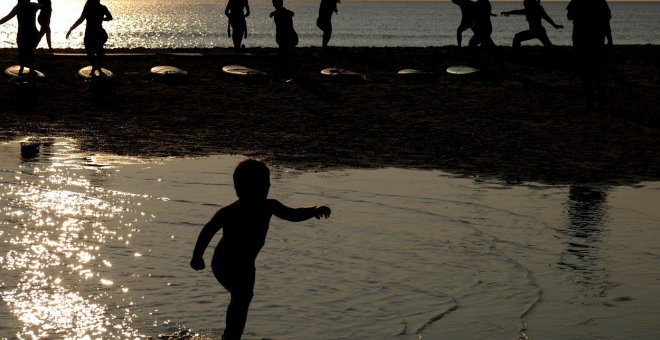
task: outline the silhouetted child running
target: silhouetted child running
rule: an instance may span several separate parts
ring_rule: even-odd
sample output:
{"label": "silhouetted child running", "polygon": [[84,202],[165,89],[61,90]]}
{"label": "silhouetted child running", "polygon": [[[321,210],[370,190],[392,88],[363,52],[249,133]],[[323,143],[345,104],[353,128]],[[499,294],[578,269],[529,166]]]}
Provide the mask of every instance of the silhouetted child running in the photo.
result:
{"label": "silhouetted child running", "polygon": [[107,33],[102,26],[103,21],[111,21],[113,18],[106,6],[100,4],[100,0],[87,0],[79,18],[71,27],[65,36],[68,39],[73,30],[86,20],[86,27],[84,39],[85,50],[92,67],[91,75],[96,76],[97,72],[102,76],[106,76],[102,71],[101,63],[104,53],[104,45],[108,39]]}
{"label": "silhouetted child running", "polygon": [[475,19],[475,3],[469,0],[452,0],[453,3],[459,6],[462,15],[460,24],[457,28],[457,43],[458,47],[462,47],[462,33],[467,30],[473,28]]}
{"label": "silhouetted child running", "polygon": [[244,19],[250,15],[250,10],[248,0],[229,0],[225,9],[225,14],[228,18],[229,22],[228,32],[228,36],[232,37],[234,48],[238,50],[242,47],[245,47],[241,44],[243,37],[247,38],[247,28],[246,19]]}
{"label": "silhouetted child running", "polygon": [[322,30],[323,34],[322,41],[322,47],[327,47],[332,34],[332,27],[331,18],[333,14],[338,12],[337,4],[340,3],[340,0],[321,0],[319,8],[319,14],[316,23],[317,27]]}
{"label": "silhouetted child running", "polygon": [[270,185],[270,172],[266,165],[259,161],[248,159],[239,164],[233,174],[234,185],[238,200],[225,207],[221,208],[203,228],[198,237],[190,264],[193,269],[200,270],[206,267],[202,256],[212,238],[222,228],[224,233],[216,248],[211,263],[213,274],[222,286],[230,292],[231,297],[226,316],[226,326],[221,339],[228,340],[240,339],[245,326],[249,305],[253,296],[253,290],[255,282],[255,260],[265,242],[270,220],[273,215],[285,220],[294,222],[303,221],[314,217],[318,219],[322,217],[328,218],[332,210],[326,206],[303,208],[290,208],[276,200],[267,198]]}
{"label": "silhouetted child running", "polygon": [[37,75],[34,69],[34,56],[38,35],[38,31],[36,27],[36,12],[40,9],[40,5],[35,3],[31,3],[30,0],[18,0],[17,5],[4,17],[0,21],[0,25],[5,23],[16,16],[18,23],[17,39],[19,70],[19,75],[23,73],[25,67],[29,67],[29,76],[33,77]]}
{"label": "silhouetted child running", "polygon": [[545,47],[549,47],[553,46],[547,35],[545,28],[542,25],[542,19],[548,22],[556,29],[560,29],[564,27],[555,23],[546,12],[540,3],[540,0],[523,0],[524,9],[502,12],[501,14],[508,17],[510,15],[525,15],[527,22],[528,20],[529,30],[523,31],[515,34],[513,41],[513,47],[520,47],[522,42],[533,39],[539,39]]}
{"label": "silhouetted child running", "polygon": [[287,78],[291,76],[292,71],[291,58],[292,51],[299,41],[298,36],[293,25],[293,20],[294,12],[291,11],[283,7],[283,0],[271,0],[276,11],[270,12],[270,17],[274,19],[276,30],[276,41],[278,45],[278,52],[282,66]]}
{"label": "silhouetted child running", "polygon": [[52,11],[52,5],[51,0],[38,0],[38,3],[42,6],[37,19],[40,26],[39,33],[36,44],[37,46],[45,34],[48,47],[52,52],[51,34],[51,30],[50,26]]}

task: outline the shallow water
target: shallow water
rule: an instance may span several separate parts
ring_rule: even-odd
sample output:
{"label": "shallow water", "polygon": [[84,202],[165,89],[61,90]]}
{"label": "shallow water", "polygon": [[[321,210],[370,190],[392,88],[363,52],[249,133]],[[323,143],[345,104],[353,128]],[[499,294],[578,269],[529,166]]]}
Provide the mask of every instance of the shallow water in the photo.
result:
{"label": "shallow water", "polygon": [[[304,172],[274,167],[271,196],[293,206],[327,204],[333,208],[331,219],[291,223],[273,219],[267,243],[257,262],[257,284],[246,331],[246,339],[429,339],[448,338],[513,339],[656,338],[660,333],[660,211],[656,208],[660,195],[660,183],[643,183],[635,186],[584,188],[531,184],[513,185],[469,177],[457,177],[440,172],[393,169]],[[0,145],[0,338],[118,338],[197,334],[201,338],[217,338],[222,331],[228,295],[215,281],[209,270],[195,272],[187,266],[199,229],[219,207],[235,199],[230,175],[241,156],[221,156],[196,159],[141,160],[81,153],[72,139],[54,139],[33,158],[22,158],[18,142]]]}

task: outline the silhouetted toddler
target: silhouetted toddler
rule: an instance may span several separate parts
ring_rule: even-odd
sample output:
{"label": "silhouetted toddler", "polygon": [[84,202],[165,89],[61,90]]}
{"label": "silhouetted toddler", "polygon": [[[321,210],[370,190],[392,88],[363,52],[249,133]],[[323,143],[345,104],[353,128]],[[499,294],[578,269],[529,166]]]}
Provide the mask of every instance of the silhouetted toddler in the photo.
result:
{"label": "silhouetted toddler", "polygon": [[223,333],[223,339],[227,340],[240,339],[245,326],[249,305],[252,299],[255,280],[255,260],[265,242],[270,220],[273,215],[285,220],[296,222],[312,218],[329,217],[331,210],[326,206],[303,208],[289,208],[276,200],[267,198],[270,185],[270,172],[266,165],[259,161],[249,159],[240,163],[235,170],[233,177],[238,200],[227,206],[220,209],[203,228],[196,243],[190,264],[193,269],[200,270],[205,267],[203,254],[212,238],[222,228],[223,235],[214,252],[211,265],[213,273],[222,286],[230,292],[231,297],[226,316],[226,327]]}

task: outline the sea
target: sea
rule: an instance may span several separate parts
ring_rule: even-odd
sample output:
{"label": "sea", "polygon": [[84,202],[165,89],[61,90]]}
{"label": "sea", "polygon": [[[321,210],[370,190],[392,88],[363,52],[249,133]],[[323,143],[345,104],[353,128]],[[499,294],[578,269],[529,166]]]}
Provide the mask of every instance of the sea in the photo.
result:
{"label": "sea", "polygon": [[[197,48],[228,47],[233,44],[227,34],[227,19],[224,14],[225,1],[201,0],[102,0],[113,14],[114,20],[103,24],[110,37],[106,46],[110,48]],[[333,16],[333,34],[330,44],[336,46],[412,46],[419,47],[456,45],[456,29],[461,19],[460,8],[449,1],[359,1],[345,0],[338,5],[339,13]],[[611,25],[615,44],[660,44],[660,2],[625,2],[609,2],[612,13]],[[66,32],[79,16],[85,0],[54,0],[51,28],[53,48],[83,48],[84,27],[80,27],[73,33],[69,40],[65,39]],[[243,41],[246,47],[275,47],[275,26],[269,15],[273,8],[270,0],[250,0],[251,15],[247,18],[249,36]],[[295,12],[294,24],[300,39],[300,46],[321,46],[321,31],[314,25],[318,14],[319,0],[286,0],[284,6]],[[514,33],[528,29],[524,16],[501,17],[500,12],[522,8],[522,2],[500,2],[492,1],[492,11],[499,16],[492,17],[494,43],[510,47]],[[542,3],[550,17],[559,24],[565,25],[564,29],[556,30],[546,23],[546,28],[551,41],[557,45],[571,45],[572,23],[566,19],[566,2],[548,2]],[[16,23],[14,19],[0,27],[0,48],[15,48]],[[0,6],[0,16],[9,13],[15,1],[1,1]],[[464,34],[464,43],[473,35],[467,30]],[[524,45],[539,45],[539,41],[529,41]],[[47,47],[44,39],[39,48]]]}
{"label": "sea", "polygon": [[[265,247],[257,260],[257,279],[244,339],[657,339],[660,335],[660,182],[643,182],[629,185],[574,186],[500,182],[496,180],[435,171],[388,168],[303,171],[271,164],[271,197],[293,207],[326,205],[332,208],[331,218],[293,223],[273,218]],[[229,295],[215,280],[209,268],[196,273],[188,265],[199,231],[216,211],[236,199],[232,183],[233,169],[245,156],[223,155],[199,158],[131,158],[80,151],[77,140],[57,137],[44,140],[37,152],[22,153],[20,140],[0,144],[0,339],[220,339]],[[208,266],[212,250],[208,248],[204,256]],[[217,234],[209,248],[218,242]]]}

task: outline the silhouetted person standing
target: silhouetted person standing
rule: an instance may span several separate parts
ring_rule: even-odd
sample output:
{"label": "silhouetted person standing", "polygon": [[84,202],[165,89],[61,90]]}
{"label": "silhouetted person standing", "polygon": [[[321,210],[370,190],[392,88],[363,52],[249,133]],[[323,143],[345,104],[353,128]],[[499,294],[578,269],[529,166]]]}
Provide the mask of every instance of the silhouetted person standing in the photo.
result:
{"label": "silhouetted person standing", "polygon": [[87,0],[79,18],[71,27],[65,36],[68,39],[73,30],[86,20],[86,27],[84,39],[85,50],[92,67],[91,73],[93,77],[97,70],[101,76],[105,74],[102,71],[101,63],[104,53],[104,45],[108,39],[107,33],[102,26],[103,21],[109,21],[113,19],[111,14],[106,6],[100,4],[100,0]]}
{"label": "silhouetted person standing", "polygon": [[37,40],[37,46],[45,34],[48,47],[52,52],[51,34],[51,30],[50,26],[52,11],[52,5],[51,0],[38,0],[39,4],[42,6],[37,19],[40,26],[39,33]]}
{"label": "silhouetted person standing", "polygon": [[491,16],[497,16],[492,13],[492,7],[489,0],[478,0],[474,6],[474,27],[473,25],[474,36],[470,39],[469,44],[470,47],[474,47],[478,46],[485,47],[494,47],[495,45],[491,37],[492,31]]}
{"label": "silhouetted person standing", "polygon": [[220,209],[202,229],[197,240],[190,265],[194,270],[200,270],[206,267],[202,255],[215,234],[223,228],[223,235],[215,249],[211,264],[213,274],[222,286],[230,292],[231,297],[226,316],[226,327],[221,337],[225,340],[240,339],[244,329],[255,283],[256,259],[266,240],[270,220],[273,215],[285,220],[295,222],[307,220],[314,217],[318,219],[322,217],[328,218],[331,212],[329,208],[325,206],[293,209],[273,199],[268,199],[270,171],[264,163],[250,159],[239,163],[233,175],[234,185],[238,200]]}
{"label": "silhouetted person standing", "polygon": [[332,27],[331,18],[334,13],[338,13],[337,3],[340,3],[340,0],[321,0],[319,10],[319,14],[316,23],[317,27],[323,31],[322,46],[327,47],[332,35]]}
{"label": "silhouetted person standing", "polygon": [[602,74],[604,71],[606,54],[605,43],[608,45],[613,45],[610,25],[611,13],[610,9],[605,0],[573,0],[568,4],[567,11],[567,15],[568,19],[573,21],[573,31],[572,38],[577,60],[577,66],[580,71],[584,90],[589,107],[593,104],[593,86],[595,85],[600,96],[602,93]]}
{"label": "silhouetted person standing", "polygon": [[15,16],[17,17],[18,25],[17,35],[18,61],[20,67],[19,74],[23,73],[25,67],[29,67],[29,76],[35,76],[34,63],[34,57],[38,35],[38,31],[36,27],[36,16],[37,12],[40,8],[39,4],[30,2],[30,0],[18,0],[17,5],[4,17],[0,21],[0,25],[5,23]]}
{"label": "silhouetted person standing", "polygon": [[294,28],[293,21],[294,12],[291,11],[283,7],[283,0],[271,0],[276,11],[270,12],[270,17],[274,20],[276,28],[276,41],[278,45],[278,52],[281,62],[283,70],[288,78],[290,77],[292,72],[291,57],[292,51],[299,41],[298,36]]}
{"label": "silhouetted person standing", "polygon": [[458,27],[456,32],[457,42],[458,47],[462,47],[462,33],[467,30],[473,28],[475,20],[475,3],[469,0],[451,0],[454,4],[458,5],[461,11],[461,21]]}
{"label": "silhouetted person standing", "polygon": [[545,47],[549,47],[553,46],[547,35],[546,31],[542,24],[542,19],[548,22],[556,29],[560,29],[564,27],[555,23],[546,12],[539,0],[523,0],[524,9],[502,12],[501,14],[508,17],[510,15],[525,15],[527,21],[529,26],[529,30],[523,31],[515,34],[513,41],[513,47],[520,47],[522,42],[533,39],[539,39]]}
{"label": "silhouetted person standing", "polygon": [[239,50],[242,46],[242,39],[247,37],[247,28],[246,17],[250,15],[250,10],[248,0],[229,0],[225,9],[225,14],[228,18],[229,22],[228,35],[232,37],[234,48]]}

